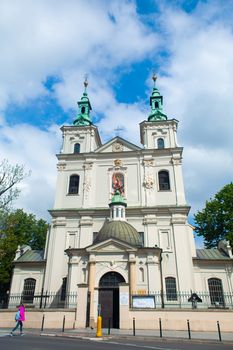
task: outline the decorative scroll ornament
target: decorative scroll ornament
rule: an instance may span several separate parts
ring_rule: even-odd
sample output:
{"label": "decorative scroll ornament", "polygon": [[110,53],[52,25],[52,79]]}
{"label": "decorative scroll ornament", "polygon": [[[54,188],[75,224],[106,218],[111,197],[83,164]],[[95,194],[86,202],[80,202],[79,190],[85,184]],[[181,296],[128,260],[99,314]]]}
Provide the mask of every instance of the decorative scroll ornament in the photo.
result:
{"label": "decorative scroll ornament", "polygon": [[148,189],[152,189],[154,186],[154,180],[152,175],[145,175],[143,185],[144,183],[144,187]]}
{"label": "decorative scroll ornament", "polygon": [[121,167],[122,165],[122,160],[118,159],[116,159],[115,158],[114,163],[116,167]]}
{"label": "decorative scroll ornament", "polygon": [[112,270],[116,270],[117,268],[123,270],[127,270],[127,263],[123,262],[115,261],[111,260],[111,261],[103,263],[100,263],[100,265],[101,265],[108,268],[108,269]]}
{"label": "decorative scroll ornament", "polygon": [[144,159],[143,164],[145,167],[149,167],[154,165],[154,160],[152,159],[148,159],[150,160],[145,160]]}
{"label": "decorative scroll ornament", "polygon": [[59,163],[61,164],[57,164],[57,170],[60,171],[67,169],[66,168],[66,163]]}
{"label": "decorative scroll ornament", "polygon": [[91,182],[91,171],[93,167],[93,162],[88,162],[84,163],[83,167],[85,171],[85,176],[83,185],[84,195],[87,200],[88,196],[88,195],[90,191],[92,183]]}
{"label": "decorative scroll ornament", "polygon": [[174,165],[178,165],[182,164],[182,159],[180,158],[172,158],[171,163]]}
{"label": "decorative scroll ornament", "polygon": [[112,146],[112,151],[115,152],[119,152],[123,151],[123,144],[118,142],[115,142]]}

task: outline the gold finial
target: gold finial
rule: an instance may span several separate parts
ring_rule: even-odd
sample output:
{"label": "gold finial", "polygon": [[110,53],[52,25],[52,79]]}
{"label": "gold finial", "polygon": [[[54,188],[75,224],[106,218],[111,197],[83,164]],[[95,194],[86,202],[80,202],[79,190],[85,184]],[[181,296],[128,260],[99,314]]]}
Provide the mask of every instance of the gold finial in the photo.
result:
{"label": "gold finial", "polygon": [[154,72],[152,78],[152,79],[154,83],[154,87],[157,79],[157,77],[155,73]]}
{"label": "gold finial", "polygon": [[88,74],[85,74],[84,78],[85,78],[84,82],[85,92],[88,85]]}

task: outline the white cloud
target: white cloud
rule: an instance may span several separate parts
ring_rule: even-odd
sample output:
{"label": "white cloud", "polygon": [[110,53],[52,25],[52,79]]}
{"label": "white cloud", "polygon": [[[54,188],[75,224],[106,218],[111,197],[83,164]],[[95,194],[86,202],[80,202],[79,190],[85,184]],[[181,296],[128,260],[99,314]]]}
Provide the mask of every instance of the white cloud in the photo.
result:
{"label": "white cloud", "polygon": [[34,213],[40,217],[48,219],[47,209],[51,208],[53,205],[56,177],[56,159],[55,154],[59,152],[59,146],[61,143],[61,139],[59,130],[57,126],[51,126],[49,130],[45,131],[42,131],[38,128],[22,124],[21,124],[10,127],[6,125],[0,128],[0,141],[1,157],[7,158],[11,164],[23,164],[25,168],[25,173],[31,172],[30,176],[25,178],[21,183],[19,187],[21,191],[19,199],[14,203],[15,207],[22,208],[27,212]]}
{"label": "white cloud", "polygon": [[[46,93],[43,83],[49,75],[57,75],[62,79],[67,88],[66,78],[75,72],[79,72],[79,79],[76,79],[76,85],[87,71],[95,76],[95,71],[104,81],[110,70],[121,64],[125,65],[140,60],[150,53],[152,49],[156,47],[158,40],[158,36],[147,29],[138,18],[134,4],[125,0],[120,2],[103,0],[99,1],[70,0],[68,3],[64,0],[57,1],[53,0],[49,1],[43,0],[39,1],[25,0],[20,1],[14,0],[2,0],[0,6],[0,40],[1,44],[0,67],[0,108],[4,108],[9,101],[25,102],[29,98],[33,98]],[[69,103],[68,107],[74,105]]]}
{"label": "white cloud", "polygon": [[[82,86],[80,82],[86,72],[90,74],[92,83],[93,101],[94,112],[103,111],[104,107],[108,113],[111,104],[116,116],[118,107],[114,96],[112,83],[116,76],[114,70],[120,66],[127,66],[148,56],[158,43],[158,34],[149,31],[137,15],[134,3],[124,0],[120,2],[104,0],[100,1],[69,0],[51,1],[43,0],[36,2],[32,0],[2,0],[0,6],[0,40],[1,44],[0,67],[0,110],[4,111],[8,104],[16,103],[27,105],[28,100],[52,93],[46,90],[44,83],[49,76],[56,76],[60,82],[54,85],[53,95],[65,110],[75,107],[75,102],[82,92]],[[22,192],[16,205],[25,209],[47,217],[46,210],[51,207],[54,195],[55,177],[55,154],[61,141],[61,134],[57,135],[52,128],[46,131],[21,123],[12,127],[8,125],[7,120],[1,119],[0,139],[1,157],[6,158],[13,163],[21,163],[32,170],[32,175],[22,183]],[[120,106],[119,112],[128,108]]]}
{"label": "white cloud", "polygon": [[185,147],[184,156],[184,171],[186,182],[187,196],[193,212],[205,206],[205,202],[224,185],[232,181],[233,165],[232,149],[233,145],[232,131],[233,127],[233,92],[232,88],[233,74],[233,39],[232,24],[229,20],[231,4],[227,15],[227,4],[225,3],[223,12],[218,1],[209,2],[200,3],[196,10],[188,14],[176,9],[164,9],[163,15],[166,20],[163,24],[163,29],[166,33],[166,45],[170,51],[170,56],[162,68],[166,76],[162,76],[158,82],[165,99],[165,110],[170,117],[174,117],[180,120],[179,133],[178,137],[180,144]]}

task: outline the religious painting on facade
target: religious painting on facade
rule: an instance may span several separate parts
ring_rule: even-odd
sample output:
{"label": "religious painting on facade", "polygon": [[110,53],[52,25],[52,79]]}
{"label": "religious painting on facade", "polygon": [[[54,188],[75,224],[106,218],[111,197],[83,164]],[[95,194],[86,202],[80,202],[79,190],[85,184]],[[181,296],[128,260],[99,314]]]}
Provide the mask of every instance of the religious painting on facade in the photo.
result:
{"label": "religious painting on facade", "polygon": [[118,189],[118,191],[119,191],[122,196],[124,196],[125,191],[124,186],[124,175],[121,173],[114,173],[112,177],[112,188],[114,195]]}

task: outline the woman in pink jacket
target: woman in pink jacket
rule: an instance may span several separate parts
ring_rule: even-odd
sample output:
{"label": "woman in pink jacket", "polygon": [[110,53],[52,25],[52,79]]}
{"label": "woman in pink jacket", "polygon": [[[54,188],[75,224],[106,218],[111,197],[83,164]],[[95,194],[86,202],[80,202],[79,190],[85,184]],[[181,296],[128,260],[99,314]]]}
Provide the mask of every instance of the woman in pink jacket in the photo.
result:
{"label": "woman in pink jacket", "polygon": [[17,323],[16,324],[16,325],[12,330],[10,334],[11,335],[13,335],[13,332],[20,327],[20,335],[24,335],[23,330],[23,323],[25,320],[25,308],[23,304],[20,304],[19,308],[18,306],[18,313],[17,311],[16,316],[15,318],[17,319],[15,319]]}

